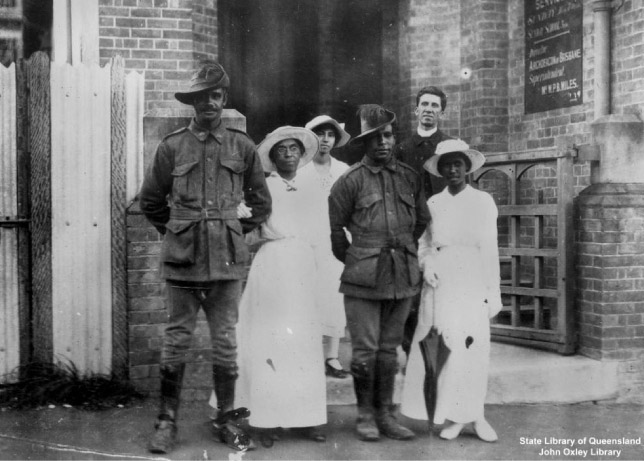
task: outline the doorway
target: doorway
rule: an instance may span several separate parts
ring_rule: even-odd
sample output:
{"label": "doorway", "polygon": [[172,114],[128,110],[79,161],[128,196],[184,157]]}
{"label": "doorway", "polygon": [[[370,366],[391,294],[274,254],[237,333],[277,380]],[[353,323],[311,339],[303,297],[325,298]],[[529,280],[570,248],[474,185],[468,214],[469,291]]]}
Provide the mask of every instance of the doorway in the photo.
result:
{"label": "doorway", "polygon": [[382,102],[382,29],[383,14],[380,0],[219,0],[219,59],[231,76],[231,84],[228,107],[236,109],[246,117],[248,134],[259,143],[269,131],[283,125],[303,125],[317,115],[325,113],[347,124],[347,130],[353,137],[360,132],[356,111],[359,104]]}

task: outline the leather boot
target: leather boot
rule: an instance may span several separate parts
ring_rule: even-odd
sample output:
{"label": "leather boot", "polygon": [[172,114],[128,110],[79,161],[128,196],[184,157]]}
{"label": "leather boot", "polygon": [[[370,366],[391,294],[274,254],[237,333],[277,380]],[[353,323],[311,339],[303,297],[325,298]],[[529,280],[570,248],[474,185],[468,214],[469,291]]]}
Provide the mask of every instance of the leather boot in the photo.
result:
{"label": "leather boot", "polygon": [[216,438],[221,442],[225,443],[231,448],[241,451],[253,450],[255,445],[247,432],[241,427],[244,419],[250,417],[250,411],[243,407],[234,409],[235,385],[238,375],[236,367],[225,367],[218,365],[213,365],[213,379],[214,391],[217,398],[217,417],[213,422],[213,430]]}
{"label": "leather boot", "polygon": [[395,380],[398,366],[396,356],[392,358],[384,358],[378,357],[376,363],[376,367],[374,393],[374,405],[376,409],[376,421],[379,431],[387,437],[397,440],[410,440],[415,438],[415,434],[409,429],[403,426],[399,423],[394,415],[393,395],[395,386]]}
{"label": "leather boot", "polygon": [[380,437],[379,431],[375,421],[373,404],[374,380],[374,370],[373,363],[364,362],[362,363],[352,363],[351,370],[353,377],[358,409],[358,416],[356,424],[356,432],[359,439],[365,441],[377,441]]}
{"label": "leather boot", "polygon": [[161,391],[159,415],[155,424],[155,432],[150,441],[148,448],[151,453],[162,454],[169,453],[176,446],[178,432],[176,423],[179,408],[181,387],[186,364],[181,364],[168,364],[162,365],[160,372],[161,378]]}

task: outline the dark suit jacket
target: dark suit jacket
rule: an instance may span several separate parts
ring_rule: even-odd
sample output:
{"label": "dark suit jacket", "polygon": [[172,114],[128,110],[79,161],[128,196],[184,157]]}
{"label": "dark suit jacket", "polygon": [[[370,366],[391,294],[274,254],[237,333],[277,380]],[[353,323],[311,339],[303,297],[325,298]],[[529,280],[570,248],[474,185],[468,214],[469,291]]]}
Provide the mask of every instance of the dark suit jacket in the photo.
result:
{"label": "dark suit jacket", "polygon": [[394,154],[397,159],[409,165],[422,177],[422,181],[426,198],[428,199],[434,194],[443,190],[446,184],[443,178],[434,176],[430,174],[423,168],[423,164],[435,153],[438,143],[444,140],[453,139],[439,129],[430,137],[422,137],[415,131],[410,138],[395,146],[394,150]]}

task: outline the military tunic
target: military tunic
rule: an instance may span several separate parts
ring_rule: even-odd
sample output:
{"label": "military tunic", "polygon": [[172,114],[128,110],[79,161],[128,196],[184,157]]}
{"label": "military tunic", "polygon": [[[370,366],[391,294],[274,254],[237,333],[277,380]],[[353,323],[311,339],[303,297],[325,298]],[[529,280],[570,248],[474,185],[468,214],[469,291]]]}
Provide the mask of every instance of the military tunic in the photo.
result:
{"label": "military tunic", "polygon": [[[157,148],[156,154],[146,174],[139,197],[141,209],[148,219],[164,236],[161,255],[161,275],[168,280],[184,282],[204,282],[220,280],[241,280],[245,275],[249,253],[243,234],[257,227],[271,212],[271,199],[254,143],[244,132],[220,125],[211,131],[201,128],[193,119],[189,126],[166,136]],[[238,220],[236,209],[243,200],[252,210],[252,218]]]}
{"label": "military tunic", "polygon": [[[419,176],[411,167],[392,158],[386,165],[379,166],[366,156],[361,162],[351,167],[333,186],[329,199],[329,209],[332,247],[335,257],[346,264],[341,277],[340,292],[353,297],[378,300],[391,299],[400,299],[412,296],[419,292],[421,279],[417,256],[417,241],[430,219]],[[351,244],[345,235],[345,227],[351,235]]]}

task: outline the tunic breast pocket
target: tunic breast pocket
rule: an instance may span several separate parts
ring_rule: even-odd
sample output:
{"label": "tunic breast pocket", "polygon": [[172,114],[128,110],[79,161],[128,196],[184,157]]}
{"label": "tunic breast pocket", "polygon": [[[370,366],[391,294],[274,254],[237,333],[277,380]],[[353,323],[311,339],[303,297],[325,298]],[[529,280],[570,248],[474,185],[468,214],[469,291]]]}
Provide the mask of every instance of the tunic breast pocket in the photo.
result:
{"label": "tunic breast pocket", "polygon": [[195,174],[196,172],[195,168],[200,163],[196,161],[178,165],[177,164],[171,174],[173,177],[173,188],[174,194],[181,198],[183,201],[196,200],[199,195],[199,181]]}
{"label": "tunic breast pocket", "polygon": [[403,205],[402,209],[406,214],[409,220],[408,222],[405,222],[401,219],[399,219],[399,225],[407,224],[411,226],[415,225],[416,215],[416,205],[415,200],[413,194],[403,191],[398,193],[400,201]]}
{"label": "tunic breast pocket", "polygon": [[[358,199],[355,206],[357,215],[356,219],[360,224],[361,227],[367,228],[384,224],[384,217],[382,207],[383,200],[381,195],[377,193],[373,193],[363,196]],[[382,221],[381,223],[377,223],[378,219]]]}
{"label": "tunic breast pocket", "polygon": [[229,197],[232,203],[230,204],[235,206],[240,202],[243,195],[243,174],[247,167],[240,155],[229,157],[221,157],[220,162],[222,167],[219,176],[218,191],[221,197]]}

